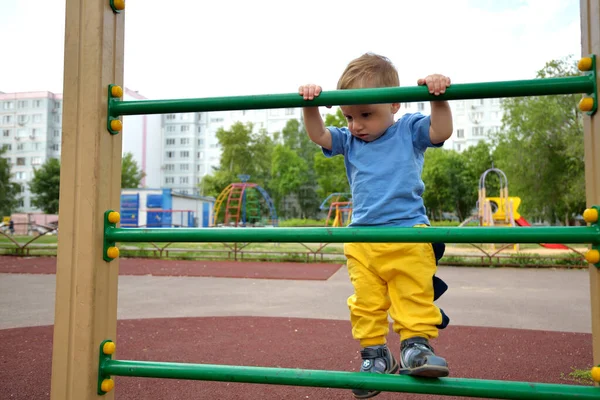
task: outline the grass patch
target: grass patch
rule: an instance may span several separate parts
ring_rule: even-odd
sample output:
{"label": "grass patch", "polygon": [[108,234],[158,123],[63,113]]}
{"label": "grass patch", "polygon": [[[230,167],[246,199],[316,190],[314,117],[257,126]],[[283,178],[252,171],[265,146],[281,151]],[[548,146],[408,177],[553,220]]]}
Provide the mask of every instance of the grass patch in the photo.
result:
{"label": "grass patch", "polygon": [[572,367],[571,368],[572,371],[567,374],[561,373],[561,379],[568,381],[576,382],[580,384],[590,385],[594,384],[591,374],[591,367],[583,370]]}

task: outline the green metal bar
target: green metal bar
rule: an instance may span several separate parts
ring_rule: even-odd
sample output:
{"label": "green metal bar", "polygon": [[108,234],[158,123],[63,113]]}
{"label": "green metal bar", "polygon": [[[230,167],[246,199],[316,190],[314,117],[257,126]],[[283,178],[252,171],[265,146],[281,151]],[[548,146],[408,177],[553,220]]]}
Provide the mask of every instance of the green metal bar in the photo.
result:
{"label": "green metal bar", "polygon": [[409,376],[316,370],[286,369],[259,367],[172,363],[114,360],[107,359],[101,365],[101,375],[105,376],[109,375],[154,378],[182,379],[247,383],[302,386],[350,389],[357,388],[383,391],[506,399],[533,400],[552,399],[600,399],[600,388],[588,386],[469,379],[455,378],[428,379],[424,378],[414,378]]}
{"label": "green metal bar", "polygon": [[597,225],[585,227],[536,227],[520,228],[476,227],[446,228],[438,227],[416,228],[379,227],[349,228],[155,228],[148,229],[138,228],[105,228],[105,240],[112,242],[245,242],[314,243],[329,242],[333,243],[344,242],[419,242],[423,243],[434,242],[459,243],[588,243],[595,244],[600,243],[600,229]]}
{"label": "green metal bar", "polygon": [[594,93],[594,75],[583,75],[585,76],[477,83],[453,84],[447,89],[445,94],[437,96],[430,94],[425,86],[342,90],[321,92],[320,96],[311,101],[305,100],[297,93],[187,99],[125,101],[113,100],[109,101],[109,116],[176,113],[279,108],[287,108],[381,103],[454,100],[469,99],[553,95],[583,93]]}

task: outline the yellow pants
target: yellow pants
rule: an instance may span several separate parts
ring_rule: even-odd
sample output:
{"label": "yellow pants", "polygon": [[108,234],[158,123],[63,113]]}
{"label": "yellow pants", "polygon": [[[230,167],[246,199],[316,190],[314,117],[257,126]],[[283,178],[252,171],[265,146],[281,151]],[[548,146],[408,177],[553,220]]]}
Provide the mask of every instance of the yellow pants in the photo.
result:
{"label": "yellow pants", "polygon": [[418,335],[430,339],[438,336],[438,326],[442,321],[441,313],[433,300],[434,295],[432,279],[437,269],[432,245],[428,243],[345,243],[344,248],[350,277],[355,293],[347,299],[351,315],[352,333],[354,338],[360,341],[362,347],[385,344],[389,330],[388,311],[393,321],[393,330],[399,334],[401,341]]}

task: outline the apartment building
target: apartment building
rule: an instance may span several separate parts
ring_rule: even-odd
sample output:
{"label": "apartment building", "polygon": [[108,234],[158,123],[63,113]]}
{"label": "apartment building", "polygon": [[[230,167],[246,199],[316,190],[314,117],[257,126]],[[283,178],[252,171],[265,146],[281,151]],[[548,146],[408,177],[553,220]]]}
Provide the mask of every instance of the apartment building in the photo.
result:
{"label": "apartment building", "polygon": [[[501,129],[503,113],[501,103],[501,99],[495,98],[491,99],[458,100],[449,102],[453,114],[454,132],[452,136],[444,145],[444,149],[451,149],[460,152],[471,146],[475,145],[481,141],[489,141],[489,134],[498,132]],[[431,110],[429,102],[417,102],[415,103],[403,103],[399,114],[419,112],[429,115]]]}
{"label": "apartment building", "polygon": [[60,151],[62,119],[62,95],[49,92],[0,93],[0,146],[8,150],[3,157],[10,161],[14,181],[21,184],[23,189],[20,204],[20,210],[26,212],[36,211],[31,204],[31,196],[28,183],[33,177],[33,171],[51,158],[60,158]]}

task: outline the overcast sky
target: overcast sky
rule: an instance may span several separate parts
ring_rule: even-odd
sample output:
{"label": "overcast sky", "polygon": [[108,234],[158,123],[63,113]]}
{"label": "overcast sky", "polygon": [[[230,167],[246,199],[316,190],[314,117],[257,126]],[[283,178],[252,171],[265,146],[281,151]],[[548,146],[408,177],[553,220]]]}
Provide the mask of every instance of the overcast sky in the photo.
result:
{"label": "overcast sky", "polygon": [[[456,83],[533,78],[547,61],[571,55],[581,56],[579,0],[357,0],[238,0],[160,0],[127,0],[125,18],[125,86],[149,98],[181,98],[294,92],[301,83],[319,83],[327,90],[333,90],[341,73],[349,61],[367,51],[377,52],[390,58],[398,68],[402,85],[413,86],[419,77],[432,73],[445,73]],[[65,0],[0,0],[0,92],[47,91],[62,93]]]}

